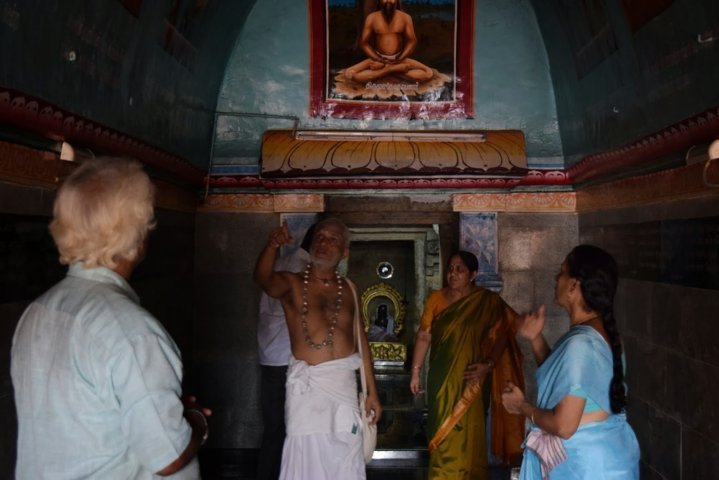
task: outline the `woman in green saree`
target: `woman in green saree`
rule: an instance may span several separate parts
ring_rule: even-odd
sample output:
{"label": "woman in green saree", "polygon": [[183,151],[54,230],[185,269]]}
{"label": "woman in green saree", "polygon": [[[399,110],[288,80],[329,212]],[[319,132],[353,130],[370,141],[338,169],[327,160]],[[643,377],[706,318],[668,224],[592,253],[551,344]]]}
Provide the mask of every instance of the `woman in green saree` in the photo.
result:
{"label": "woman in green saree", "polygon": [[[469,252],[460,251],[451,256],[447,270],[447,286],[431,295],[427,300],[415,343],[410,388],[414,395],[420,394],[420,371],[427,352],[431,348],[427,385],[429,458],[428,479],[487,479],[487,454],[485,421],[487,396],[492,407],[491,438],[491,452],[506,464],[516,463],[521,455],[521,444],[524,432],[524,422],[508,414],[501,406],[501,392],[507,381],[523,383],[521,354],[515,340],[514,320],[517,314],[495,293],[474,285],[478,270],[478,259]],[[483,389],[484,378],[491,376],[491,388]]]}

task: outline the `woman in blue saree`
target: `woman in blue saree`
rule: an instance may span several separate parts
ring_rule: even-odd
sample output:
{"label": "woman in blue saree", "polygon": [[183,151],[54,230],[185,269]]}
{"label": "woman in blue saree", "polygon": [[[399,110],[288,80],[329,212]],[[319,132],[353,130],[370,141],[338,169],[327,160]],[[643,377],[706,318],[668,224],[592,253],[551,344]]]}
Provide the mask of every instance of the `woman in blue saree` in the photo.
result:
{"label": "woman in blue saree", "polygon": [[559,339],[551,351],[542,333],[544,322],[544,305],[538,311],[522,316],[518,321],[518,334],[530,341],[535,358],[539,366],[537,373],[538,397],[536,406],[529,403],[520,388],[509,382],[502,396],[502,402],[509,413],[525,416],[532,422],[525,443],[525,450],[520,475],[523,480],[548,478],[554,480],[576,479],[627,480],[638,479],[639,449],[635,434],[627,422],[624,411],[626,403],[622,346],[613,311],[613,303],[617,282],[617,266],[612,256],[600,248],[588,245],[581,245],[574,248],[563,262],[555,284],[555,302],[570,314],[570,330]]}

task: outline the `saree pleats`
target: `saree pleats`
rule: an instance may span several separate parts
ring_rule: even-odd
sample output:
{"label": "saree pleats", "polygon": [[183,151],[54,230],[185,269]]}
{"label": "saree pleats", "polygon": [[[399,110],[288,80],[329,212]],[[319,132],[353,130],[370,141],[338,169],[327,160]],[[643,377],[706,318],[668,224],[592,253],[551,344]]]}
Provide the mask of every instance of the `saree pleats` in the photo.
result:
{"label": "saree pleats", "polygon": [[[548,478],[552,480],[639,480],[639,447],[633,431],[627,422],[624,414],[615,414],[603,421],[582,425],[569,440],[562,440],[567,453],[567,460],[551,471]],[[520,473],[520,480],[542,480],[540,461],[536,454],[530,450],[526,450]]]}
{"label": "saree pleats", "polygon": [[507,336],[507,346],[491,374],[492,429],[491,436],[492,452],[506,463],[515,462],[520,458],[525,423],[521,417],[508,415],[501,405],[501,390],[509,379],[523,389],[522,357],[514,337],[514,320],[516,315],[499,296],[492,292],[479,288],[475,292],[449,306],[432,323],[432,339],[427,389],[429,406],[428,433],[430,440],[430,453],[429,478],[456,479],[485,479],[487,474],[487,457],[485,419],[486,410],[481,385],[467,385],[463,377],[466,366],[485,359],[500,336]]}

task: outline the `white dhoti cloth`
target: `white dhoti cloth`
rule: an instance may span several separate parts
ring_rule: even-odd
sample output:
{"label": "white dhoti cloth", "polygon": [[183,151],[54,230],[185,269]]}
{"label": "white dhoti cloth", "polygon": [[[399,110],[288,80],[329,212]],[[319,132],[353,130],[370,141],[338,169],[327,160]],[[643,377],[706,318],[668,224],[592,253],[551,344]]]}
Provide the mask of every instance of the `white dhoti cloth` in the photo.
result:
{"label": "white dhoti cloth", "polygon": [[285,415],[286,423],[286,434],[281,465],[280,480],[339,480],[366,479],[361,433],[356,371],[360,366],[361,359],[356,353],[347,357],[311,366],[303,361],[291,357],[287,373]]}

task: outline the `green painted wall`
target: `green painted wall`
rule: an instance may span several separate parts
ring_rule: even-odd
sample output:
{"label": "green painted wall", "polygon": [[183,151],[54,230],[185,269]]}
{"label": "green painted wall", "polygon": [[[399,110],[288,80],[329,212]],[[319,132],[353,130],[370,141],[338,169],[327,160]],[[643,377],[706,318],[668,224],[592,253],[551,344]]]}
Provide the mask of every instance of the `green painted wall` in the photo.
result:
{"label": "green painted wall", "polygon": [[[301,127],[349,129],[520,129],[525,132],[530,167],[551,167],[571,164],[586,155],[626,144],[719,104],[719,40],[719,3],[714,0],[656,0],[648,3],[623,0],[475,0],[474,67],[475,119],[430,121],[399,119],[389,121],[331,120],[309,117],[309,21],[307,0],[143,1],[137,13],[125,7],[122,0],[63,0],[0,0],[0,86],[26,93],[177,155],[204,169],[211,158],[215,173],[227,166],[238,171],[257,172],[261,133],[268,128],[290,128],[293,121],[255,116],[265,114],[298,117]],[[652,13],[642,22],[631,21],[625,8]],[[215,110],[253,114],[245,117],[219,116],[215,129]]]}
{"label": "green painted wall", "polygon": [[[519,129],[525,132],[529,162],[535,166],[561,165],[563,161],[548,62],[542,38],[529,0],[477,0],[475,10],[474,57],[475,118],[467,120],[358,120],[309,118],[309,24],[307,3],[294,0],[260,1],[254,7],[240,36],[228,65],[218,101],[218,111],[295,116],[303,128],[422,130],[427,129]],[[261,135],[267,128],[292,128],[293,121],[271,118],[220,116],[218,120],[213,160],[213,171],[256,171],[259,156]]]}
{"label": "green painted wall", "polygon": [[215,105],[220,84],[231,48],[254,1],[209,1],[204,4],[195,0],[138,2],[141,6],[135,13],[118,0],[65,0],[61,1],[33,0],[0,0],[0,87],[16,90],[53,104],[67,111],[136,137],[150,144],[187,159],[202,167],[207,166]]}
{"label": "green painted wall", "polygon": [[[652,2],[624,2],[620,0],[607,0],[603,2],[573,2],[569,0],[532,0],[550,56],[551,68],[562,140],[567,164],[573,163],[587,154],[618,147],[711,108],[719,105],[719,3],[715,0],[656,0]],[[607,20],[606,31],[591,38],[586,32],[590,23],[584,10],[572,18],[571,9],[594,3],[595,24],[603,17]],[[623,3],[645,4],[644,11],[654,8],[660,13],[644,23],[633,26],[624,8]],[[594,54],[596,64],[586,72],[579,66]],[[613,39],[614,49],[603,46],[597,46],[609,38]],[[572,43],[572,28],[578,40]]]}

